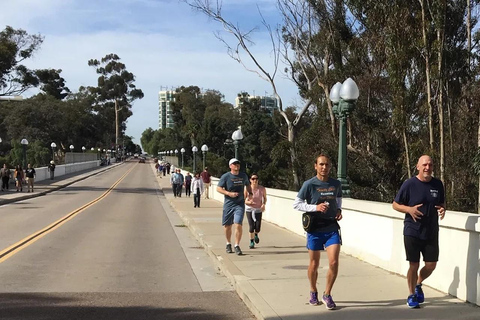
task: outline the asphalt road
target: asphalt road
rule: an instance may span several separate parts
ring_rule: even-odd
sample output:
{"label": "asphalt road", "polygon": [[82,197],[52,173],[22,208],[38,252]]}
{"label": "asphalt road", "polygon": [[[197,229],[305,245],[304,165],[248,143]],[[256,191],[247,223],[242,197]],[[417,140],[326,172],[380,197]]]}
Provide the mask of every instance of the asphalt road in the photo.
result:
{"label": "asphalt road", "polygon": [[168,204],[159,188],[149,164],[129,162],[42,197],[0,206],[0,319],[230,319],[253,319],[252,315],[223,275],[216,270],[203,249]]}

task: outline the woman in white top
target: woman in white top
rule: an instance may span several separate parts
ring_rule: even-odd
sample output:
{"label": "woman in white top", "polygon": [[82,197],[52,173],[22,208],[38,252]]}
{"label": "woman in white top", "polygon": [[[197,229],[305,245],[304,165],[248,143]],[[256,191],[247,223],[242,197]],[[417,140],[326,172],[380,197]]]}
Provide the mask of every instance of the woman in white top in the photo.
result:
{"label": "woman in white top", "polygon": [[253,173],[250,178],[251,186],[253,194],[249,201],[247,192],[245,195],[246,213],[249,224],[250,240],[250,249],[252,249],[256,246],[254,245],[259,243],[259,239],[258,234],[261,228],[262,213],[265,209],[267,198],[266,192],[265,188],[258,183],[258,175],[255,173]]}
{"label": "woman in white top", "polygon": [[194,208],[198,207],[199,209],[200,205],[200,195],[203,194],[204,190],[204,185],[203,181],[200,177],[200,173],[197,172],[193,178],[190,187],[194,195]]}

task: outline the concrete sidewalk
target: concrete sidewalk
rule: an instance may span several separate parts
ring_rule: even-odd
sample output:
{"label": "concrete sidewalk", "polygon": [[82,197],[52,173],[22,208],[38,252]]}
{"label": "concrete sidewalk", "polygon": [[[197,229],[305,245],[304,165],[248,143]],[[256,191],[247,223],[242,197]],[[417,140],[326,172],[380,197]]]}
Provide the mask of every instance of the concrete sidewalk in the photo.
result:
{"label": "concrete sidewalk", "polygon": [[[308,304],[309,294],[309,285],[307,277],[308,253],[305,247],[305,238],[273,224],[263,221],[260,235],[260,242],[255,249],[249,249],[248,222],[244,220],[244,235],[240,246],[243,252],[242,256],[226,253],[224,231],[221,225],[222,203],[214,200],[201,200],[201,208],[193,208],[193,196],[186,198],[184,189],[181,198],[174,198],[170,184],[169,176],[162,178],[156,178],[168,201],[203,246],[218,267],[232,283],[238,294],[258,319],[375,319],[480,319],[480,308],[471,304],[465,303],[446,294],[423,285],[427,302],[419,309],[410,309],[405,305],[408,292],[406,279],[341,253],[339,273],[332,294],[337,305],[337,310],[327,310],[324,305],[312,306]],[[318,287],[321,292],[325,285],[325,277],[328,266],[326,255],[322,253],[319,272]],[[301,223],[301,215],[299,211],[298,223]]]}
{"label": "concrete sidewalk", "polygon": [[97,174],[115,167],[122,164],[121,162],[106,166],[102,166],[95,169],[92,169],[75,172],[56,177],[52,180],[48,179],[37,182],[34,183],[34,192],[27,193],[27,184],[23,185],[23,192],[16,192],[16,189],[13,179],[10,178],[9,189],[4,191],[0,191],[0,205],[4,205],[10,203],[45,195],[50,192],[63,188],[71,184]]}

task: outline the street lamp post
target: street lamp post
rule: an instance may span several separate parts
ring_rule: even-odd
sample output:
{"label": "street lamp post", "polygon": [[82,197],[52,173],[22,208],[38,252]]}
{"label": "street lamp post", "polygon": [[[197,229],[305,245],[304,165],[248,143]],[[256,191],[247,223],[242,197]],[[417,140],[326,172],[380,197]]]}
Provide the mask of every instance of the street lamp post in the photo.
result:
{"label": "street lamp post", "polygon": [[73,153],[74,147],[75,146],[71,145],[69,147],[71,151],[72,161],[72,163],[75,163]]}
{"label": "street lamp post", "polygon": [[330,92],[330,99],[334,105],[333,110],[334,114],[339,120],[339,138],[338,161],[337,179],[342,183],[342,193],[343,197],[350,197],[350,189],[347,177],[347,157],[346,124],[348,117],[355,107],[355,104],[359,96],[359,91],[355,82],[350,77],[341,84],[338,82],[333,86]]}
{"label": "street lamp post", "polygon": [[175,153],[177,168],[178,166],[178,151],[179,153],[178,149],[175,149],[174,152]]}
{"label": "street lamp post", "polygon": [[235,158],[238,159],[238,146],[240,142],[243,138],[243,135],[240,128],[232,133],[232,138],[235,149]]}
{"label": "street lamp post", "polygon": [[206,144],[204,144],[203,146],[202,144],[201,150],[203,154],[203,168],[205,168],[205,163],[206,153],[208,150],[208,148]]}
{"label": "street lamp post", "polygon": [[23,138],[21,141],[23,152],[23,164],[25,169],[27,167],[27,163],[26,150],[28,143],[29,143],[27,139]]}
{"label": "street lamp post", "polygon": [[198,150],[199,149],[195,146],[192,147],[193,157],[193,174],[195,174],[196,170],[196,153]]}
{"label": "street lamp post", "polygon": [[182,156],[182,168],[184,168],[184,157],[185,149],[182,147],[180,151]]}
{"label": "street lamp post", "polygon": [[85,146],[81,146],[83,147],[80,149],[82,149],[83,157],[83,161],[84,163],[86,158],[85,154],[85,150],[86,150]]}
{"label": "street lamp post", "polygon": [[51,143],[52,153],[52,160],[55,161],[55,153],[56,143],[54,142]]}

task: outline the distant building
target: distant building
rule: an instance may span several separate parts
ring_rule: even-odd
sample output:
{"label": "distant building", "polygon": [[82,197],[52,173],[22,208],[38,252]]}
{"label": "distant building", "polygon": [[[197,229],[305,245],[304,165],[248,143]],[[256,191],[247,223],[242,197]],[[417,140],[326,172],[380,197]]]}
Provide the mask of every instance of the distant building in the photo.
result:
{"label": "distant building", "polygon": [[[274,112],[274,110],[278,110],[278,99],[273,96],[248,96],[248,100],[257,99],[260,101],[261,107],[262,108],[266,109],[272,116]],[[237,96],[235,100],[235,108],[239,108],[242,104],[240,97]]]}
{"label": "distant building", "polygon": [[171,103],[175,101],[175,90],[160,90],[159,93],[159,129],[172,128],[174,127],[174,122],[172,116]]}

